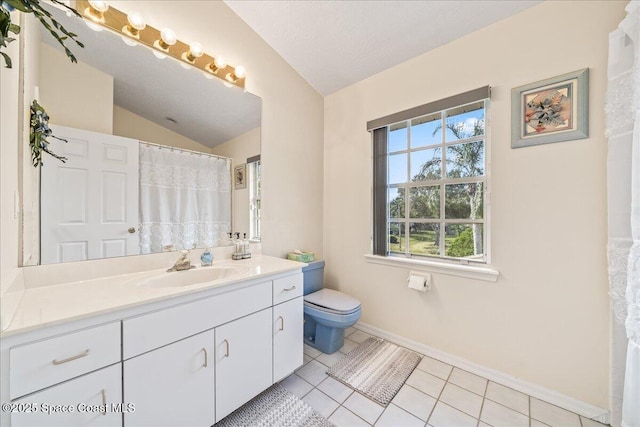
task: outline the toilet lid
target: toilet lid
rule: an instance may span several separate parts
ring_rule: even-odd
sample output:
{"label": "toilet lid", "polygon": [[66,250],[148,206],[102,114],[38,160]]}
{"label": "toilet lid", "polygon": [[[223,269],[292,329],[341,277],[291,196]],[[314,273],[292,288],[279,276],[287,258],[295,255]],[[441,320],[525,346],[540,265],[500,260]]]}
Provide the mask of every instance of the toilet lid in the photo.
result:
{"label": "toilet lid", "polygon": [[304,301],[315,305],[339,312],[352,312],[360,307],[360,302],[355,298],[341,292],[329,289],[322,289],[304,296]]}

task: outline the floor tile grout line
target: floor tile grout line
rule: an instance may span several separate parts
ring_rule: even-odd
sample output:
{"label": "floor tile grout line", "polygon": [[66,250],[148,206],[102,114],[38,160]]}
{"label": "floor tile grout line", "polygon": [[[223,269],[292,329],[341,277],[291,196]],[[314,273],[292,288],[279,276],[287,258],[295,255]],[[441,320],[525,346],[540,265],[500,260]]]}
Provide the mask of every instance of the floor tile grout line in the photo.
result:
{"label": "floor tile grout line", "polygon": [[489,383],[488,379],[486,384],[484,392],[482,396],[482,401],[480,410],[477,419],[477,427],[480,427],[480,423],[483,422],[481,416],[482,418],[482,413],[484,409],[485,401],[487,400],[487,396],[486,396],[488,389]]}

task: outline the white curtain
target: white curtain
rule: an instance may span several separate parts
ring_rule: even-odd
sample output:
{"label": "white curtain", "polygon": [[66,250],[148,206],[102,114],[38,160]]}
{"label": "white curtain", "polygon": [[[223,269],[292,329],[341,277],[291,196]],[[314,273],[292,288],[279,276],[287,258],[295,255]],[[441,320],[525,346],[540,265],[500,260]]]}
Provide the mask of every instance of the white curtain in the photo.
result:
{"label": "white curtain", "polygon": [[611,424],[615,427],[640,427],[640,2],[632,1],[626,6],[627,15],[616,30],[610,34],[609,47],[608,85],[605,111],[608,142],[608,195],[609,237],[608,248],[610,290],[612,313],[611,392]]}
{"label": "white curtain", "polygon": [[169,249],[187,249],[217,246],[221,238],[231,230],[231,188],[230,159],[140,143],[140,238],[141,254],[154,253]]}

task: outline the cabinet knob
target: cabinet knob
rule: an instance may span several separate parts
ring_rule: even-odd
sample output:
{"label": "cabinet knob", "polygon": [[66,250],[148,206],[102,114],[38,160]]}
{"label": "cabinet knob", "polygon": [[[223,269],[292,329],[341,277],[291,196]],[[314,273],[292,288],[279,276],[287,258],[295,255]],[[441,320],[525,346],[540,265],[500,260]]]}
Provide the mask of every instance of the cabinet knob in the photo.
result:
{"label": "cabinet knob", "polygon": [[204,353],[204,362],[203,367],[205,367],[205,369],[208,365],[208,354],[206,348],[202,348],[201,352],[202,350]]}
{"label": "cabinet knob", "polygon": [[284,318],[281,316],[280,316],[277,318],[281,320],[281,328],[280,326],[279,331],[284,331]]}
{"label": "cabinet knob", "polygon": [[132,234],[136,232],[136,229],[133,227],[129,227],[127,231],[128,231],[128,233]]}
{"label": "cabinet knob", "polygon": [[225,357],[227,357],[228,358],[230,354],[230,348],[229,341],[226,339],[222,341],[225,343],[226,347]]}

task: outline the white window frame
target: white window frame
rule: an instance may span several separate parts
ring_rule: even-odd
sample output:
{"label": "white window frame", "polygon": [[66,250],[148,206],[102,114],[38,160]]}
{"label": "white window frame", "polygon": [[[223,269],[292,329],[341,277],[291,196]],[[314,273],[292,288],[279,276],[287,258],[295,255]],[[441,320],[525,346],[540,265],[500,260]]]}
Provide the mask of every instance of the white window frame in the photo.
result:
{"label": "white window frame", "polygon": [[[441,179],[425,181],[415,184],[409,180],[402,184],[388,184],[388,171],[386,188],[405,188],[405,218],[395,220],[389,217],[388,202],[386,217],[387,236],[389,229],[389,224],[394,222],[404,224],[405,228],[405,236],[409,236],[407,229],[410,223],[439,223],[441,236],[440,241],[440,256],[409,254],[408,239],[403,254],[390,252],[388,238],[386,245],[386,255],[366,254],[365,257],[368,262],[390,266],[421,270],[493,282],[497,281],[499,272],[491,266],[491,142],[490,103],[487,97],[484,101],[485,135],[446,142],[446,111],[484,100],[480,99],[458,105],[449,105],[445,108],[429,112],[429,114],[440,113],[442,124],[442,139],[440,143],[411,150],[411,120],[422,117],[428,114],[405,117],[387,125],[387,131],[394,124],[406,122],[408,135],[407,149],[403,150],[387,153],[387,163],[389,154],[407,153],[408,176],[410,172],[410,153],[426,149],[441,148],[442,161],[441,166],[442,170]],[[483,223],[483,245],[484,259],[479,261],[462,258],[447,257],[444,251],[444,224],[453,223]],[[457,184],[483,181],[483,220],[455,219],[446,219],[445,214],[445,189],[447,184]],[[479,177],[446,178],[446,146],[472,142],[484,140],[484,175]],[[410,218],[409,187],[440,186],[440,214],[438,219],[430,219]]]}

